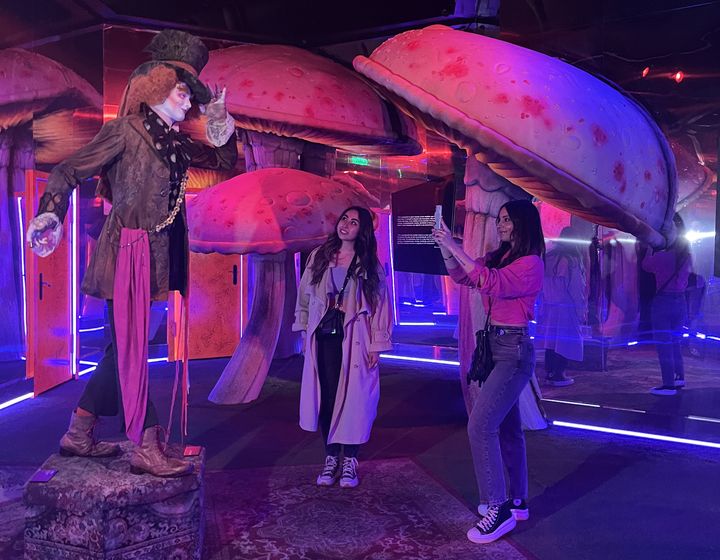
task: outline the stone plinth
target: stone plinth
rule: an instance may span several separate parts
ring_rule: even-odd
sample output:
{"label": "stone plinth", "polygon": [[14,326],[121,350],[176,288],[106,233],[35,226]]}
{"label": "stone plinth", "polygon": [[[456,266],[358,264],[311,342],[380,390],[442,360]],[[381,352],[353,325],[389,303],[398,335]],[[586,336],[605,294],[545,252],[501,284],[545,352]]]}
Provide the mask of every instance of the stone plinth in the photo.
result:
{"label": "stone plinth", "polygon": [[129,461],[132,443],[124,442],[121,456],[105,459],[69,458],[53,455],[43,464],[42,469],[57,469],[57,473],[49,482],[41,483],[30,482],[25,486],[24,501],[27,509],[24,536],[26,560],[165,560],[201,559],[204,526],[203,493],[204,450],[199,456],[191,458],[195,467],[192,475],[169,479],[130,474]]}

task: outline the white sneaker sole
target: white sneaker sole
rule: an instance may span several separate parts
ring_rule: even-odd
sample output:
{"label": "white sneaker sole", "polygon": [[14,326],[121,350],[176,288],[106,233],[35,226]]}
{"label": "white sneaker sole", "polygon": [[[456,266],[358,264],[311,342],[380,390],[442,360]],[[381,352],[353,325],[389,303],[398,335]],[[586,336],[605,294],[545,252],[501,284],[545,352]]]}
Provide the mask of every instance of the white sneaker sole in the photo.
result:
{"label": "white sneaker sole", "polygon": [[337,480],[337,477],[329,479],[320,477],[318,477],[316,481],[316,485],[322,487],[326,487],[333,486]]}
{"label": "white sneaker sole", "polygon": [[483,534],[475,527],[471,528],[467,533],[467,538],[472,542],[478,544],[485,544],[493,542],[513,530],[516,526],[516,521],[514,517],[511,517],[503,523],[491,534]]}
{"label": "white sneaker sole", "polygon": [[359,484],[359,480],[358,478],[352,479],[342,479],[341,477],[340,482],[340,487],[345,488],[354,488],[358,486]]}

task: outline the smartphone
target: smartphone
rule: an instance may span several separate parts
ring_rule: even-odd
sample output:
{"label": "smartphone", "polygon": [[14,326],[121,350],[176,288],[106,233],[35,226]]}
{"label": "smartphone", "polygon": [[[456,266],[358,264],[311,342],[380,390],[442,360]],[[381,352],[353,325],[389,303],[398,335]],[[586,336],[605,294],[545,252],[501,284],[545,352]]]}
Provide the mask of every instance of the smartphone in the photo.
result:
{"label": "smartphone", "polygon": [[194,445],[186,445],[183,453],[184,457],[191,457],[200,455],[200,454],[202,450],[202,446]]}
{"label": "smartphone", "polygon": [[442,219],[442,205],[436,205],[435,208],[434,221],[435,219],[435,228],[437,229],[441,229]]}
{"label": "smartphone", "polygon": [[58,471],[55,469],[38,469],[33,475],[28,482],[37,482],[42,483],[50,481]]}

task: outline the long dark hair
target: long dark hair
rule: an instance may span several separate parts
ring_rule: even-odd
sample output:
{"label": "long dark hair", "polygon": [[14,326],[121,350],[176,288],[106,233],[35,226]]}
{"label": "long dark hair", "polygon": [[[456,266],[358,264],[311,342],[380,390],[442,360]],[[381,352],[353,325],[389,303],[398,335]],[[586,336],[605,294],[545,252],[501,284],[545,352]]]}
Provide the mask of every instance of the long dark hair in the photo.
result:
{"label": "long dark hair", "polygon": [[551,263],[551,256],[556,258],[552,274],[557,275],[560,262],[562,258],[566,258],[570,266],[573,266],[582,269],[584,268],[583,253],[582,249],[583,245],[582,241],[578,236],[578,232],[572,227],[566,227],[561,230],[560,236],[551,250],[547,253],[548,265]]}
{"label": "long dark hair", "polygon": [[499,210],[506,209],[513,226],[512,236],[513,244],[509,242],[502,242],[499,248],[488,256],[486,263],[487,268],[501,268],[508,265],[518,258],[531,255],[536,255],[543,258],[545,253],[545,246],[539,213],[536,207],[529,200],[513,200],[504,204]]}
{"label": "long dark hair", "polygon": [[359,270],[365,271],[367,277],[362,285],[364,295],[374,309],[379,296],[379,284],[377,250],[377,243],[374,232],[373,219],[369,209],[357,206],[352,206],[345,209],[340,215],[332,232],[325,243],[318,249],[312,264],[312,277],[311,284],[319,284],[331,260],[340,249],[342,242],[337,233],[337,228],[342,218],[349,210],[354,210],[358,213],[359,221],[359,227],[358,234],[354,242],[354,249],[358,262],[352,274],[357,277]]}

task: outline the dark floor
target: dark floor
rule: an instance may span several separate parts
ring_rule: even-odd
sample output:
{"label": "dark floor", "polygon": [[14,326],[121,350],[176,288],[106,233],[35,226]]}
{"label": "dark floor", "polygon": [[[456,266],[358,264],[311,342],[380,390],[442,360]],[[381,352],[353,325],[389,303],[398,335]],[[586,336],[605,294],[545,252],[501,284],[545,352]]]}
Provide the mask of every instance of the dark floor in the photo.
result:
{"label": "dark floor", "polygon": [[[554,427],[527,435],[530,476],[530,521],[519,524],[509,540],[525,557],[543,560],[576,559],[720,559],[720,487],[717,483],[720,451],[676,444],[665,444]],[[476,490],[465,430],[465,414],[456,367],[402,363],[386,361],[382,365],[382,395],[379,414],[370,442],[361,450],[361,460],[410,458],[470,510],[476,506]],[[276,360],[260,398],[252,404],[220,407],[205,400],[226,360],[195,361],[191,366],[190,441],[207,447],[207,468],[212,471],[253,468],[284,465],[319,465],[323,455],[319,436],[301,431],[297,425],[300,359]],[[37,398],[0,411],[1,440],[0,469],[16,467],[36,468],[57,448],[57,442],[66,427],[69,414],[87,378],[65,384]],[[152,391],[161,414],[166,416],[174,368],[170,363],[151,365]],[[118,435],[118,423],[109,420],[103,427],[104,435]],[[465,539],[463,532],[458,532],[457,539]]]}

